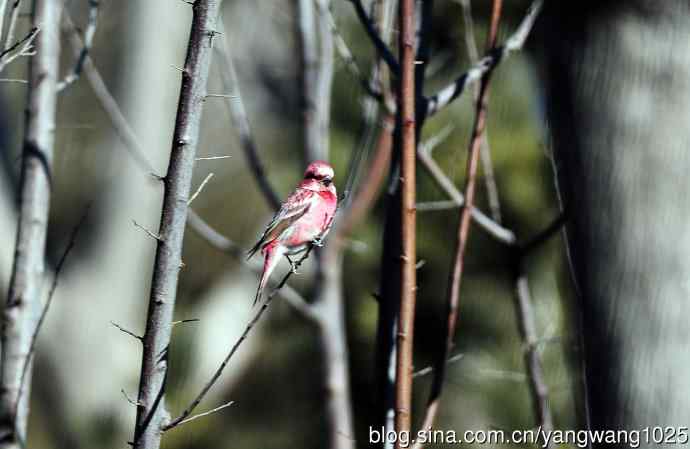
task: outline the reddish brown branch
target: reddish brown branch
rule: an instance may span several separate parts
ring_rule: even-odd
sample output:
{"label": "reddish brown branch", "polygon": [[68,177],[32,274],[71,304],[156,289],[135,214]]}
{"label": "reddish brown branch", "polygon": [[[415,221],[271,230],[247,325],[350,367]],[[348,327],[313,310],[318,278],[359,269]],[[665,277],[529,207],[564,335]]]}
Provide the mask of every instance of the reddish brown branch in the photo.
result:
{"label": "reddish brown branch", "polygon": [[[456,240],[456,246],[453,265],[449,278],[447,321],[446,326],[446,338],[443,347],[435,364],[434,377],[422,427],[425,430],[433,427],[439,408],[446,367],[446,361],[453,347],[458,315],[461,282],[464,266],[464,256],[466,249],[471,221],[476,187],[476,179],[483,134],[486,124],[488,96],[488,88],[492,70],[488,70],[483,77],[478,98],[476,104],[476,115],[469,147],[469,153],[467,165],[467,180],[465,190],[465,205],[462,209]],[[488,50],[495,46],[497,33],[502,7],[502,0],[494,0],[493,5],[491,23],[486,46]],[[414,448],[423,448],[423,444],[417,443]]]}
{"label": "reddish brown branch", "polygon": [[[395,429],[398,433],[410,431],[411,423],[413,356],[413,335],[416,294],[416,211],[415,178],[416,156],[415,89],[414,45],[415,41],[414,20],[414,0],[401,0],[399,6],[399,18],[401,31],[399,40],[400,58],[400,85],[398,101],[401,118],[401,218],[402,229],[401,236],[402,245],[401,264],[401,290],[398,320],[396,363],[396,392]],[[401,447],[401,441],[397,440],[396,448]]]}

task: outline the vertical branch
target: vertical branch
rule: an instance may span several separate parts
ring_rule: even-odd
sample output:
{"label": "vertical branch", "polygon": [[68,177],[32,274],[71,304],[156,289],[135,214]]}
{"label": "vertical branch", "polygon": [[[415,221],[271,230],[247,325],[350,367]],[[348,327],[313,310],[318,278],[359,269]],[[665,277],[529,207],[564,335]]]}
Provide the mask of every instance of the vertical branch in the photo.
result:
{"label": "vertical branch", "polygon": [[[416,293],[416,245],[415,174],[416,150],[414,48],[415,35],[414,30],[414,0],[401,0],[399,6],[399,18],[401,31],[399,42],[401,71],[398,101],[401,118],[401,217],[401,231],[402,251],[401,256],[401,287],[398,320],[396,378],[396,400],[395,429],[398,433],[410,430],[411,422],[413,353],[413,334]],[[396,447],[401,447],[398,440]]]}
{"label": "vertical branch", "polygon": [[[517,260],[516,279],[516,304],[519,326],[524,342],[525,360],[533,398],[533,404],[537,420],[542,430],[547,433],[553,431],[553,421],[548,399],[548,387],[545,381],[541,360],[538,348],[538,340],[532,307],[528,279],[523,266],[522,254]],[[553,448],[553,442],[549,441],[547,445],[549,449]]]}
{"label": "vertical branch", "polygon": [[33,26],[42,26],[41,32],[36,38],[36,55],[31,59],[28,101],[22,163],[19,203],[19,220],[13,267],[7,302],[3,315],[1,340],[2,344],[0,383],[0,448],[17,448],[25,440],[27,428],[30,386],[21,387],[23,366],[28,363],[27,373],[23,379],[28,385],[31,381],[30,347],[32,336],[40,315],[40,299],[44,277],[44,258],[50,201],[51,169],[53,157],[56,103],[56,87],[59,65],[59,25],[62,3],[58,0],[36,0],[32,17]]}
{"label": "vertical branch", "polygon": [[[492,219],[500,224],[501,222],[501,213],[499,196],[495,177],[488,136],[486,131],[485,131],[480,152],[481,162],[490,210]],[[461,4],[463,12],[463,19],[465,31],[465,42],[471,65],[475,65],[479,60],[479,55],[475,38],[474,37],[474,22],[472,18],[471,4],[471,0],[461,0]],[[479,86],[475,86],[474,98],[476,103],[479,93]]]}
{"label": "vertical branch", "polygon": [[[446,360],[451,352],[453,346],[458,314],[461,282],[464,266],[464,256],[468,239],[475,193],[476,176],[483,133],[485,128],[487,109],[487,95],[492,69],[486,72],[482,79],[476,105],[475,119],[469,149],[469,153],[467,165],[467,178],[465,190],[465,204],[461,211],[461,215],[456,238],[456,245],[452,268],[449,275],[448,290],[446,333],[446,339],[436,360],[430,395],[425,414],[423,425],[423,430],[432,429],[438,413],[446,367]],[[494,0],[490,28],[486,48],[490,49],[495,46],[498,27],[502,6],[502,0]],[[416,443],[415,448],[422,448],[424,444]]]}
{"label": "vertical branch", "polygon": [[216,22],[219,12],[220,0],[196,0],[192,6],[193,16],[188,47],[182,78],[180,95],[168,171],[164,179],[164,193],[162,213],[144,338],[137,413],[133,444],[134,449],[157,449],[160,445],[161,433],[169,418],[164,402],[165,384],[168,368],[167,363],[179,271],[182,265],[181,255],[191,184],[210,63]]}

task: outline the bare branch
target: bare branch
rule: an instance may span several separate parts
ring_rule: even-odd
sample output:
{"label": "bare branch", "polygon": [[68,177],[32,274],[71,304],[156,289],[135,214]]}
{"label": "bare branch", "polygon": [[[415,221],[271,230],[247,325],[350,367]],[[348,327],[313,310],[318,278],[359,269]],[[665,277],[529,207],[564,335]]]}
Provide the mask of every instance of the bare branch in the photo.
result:
{"label": "bare branch", "polygon": [[58,84],[58,90],[62,91],[78,80],[83,70],[86,59],[91,49],[93,40],[98,22],[98,11],[100,0],[89,0],[89,10],[86,28],[84,34],[84,44],[78,56],[73,70]]}
{"label": "bare branch", "polygon": [[220,47],[218,57],[221,70],[221,78],[224,90],[234,93],[236,98],[225,103],[240,137],[240,142],[249,166],[262,193],[272,209],[277,210],[280,206],[280,198],[268,179],[264,166],[260,158],[241,94],[239,82],[230,51],[227,34],[224,34],[223,39],[220,39]]}
{"label": "bare branch", "polygon": [[143,337],[136,334],[130,331],[118,324],[112,321],[110,321],[111,325],[112,325],[122,332],[142,342],[143,342]]}
{"label": "bare branch", "polygon": [[41,28],[37,25],[28,32],[26,36],[1,52],[0,53],[0,73],[6,66],[19,57],[24,56],[33,56],[35,53],[33,46],[35,40]]}
{"label": "bare branch", "polygon": [[[417,157],[422,166],[436,183],[451,199],[455,204],[456,209],[465,206],[465,196],[457,189],[452,181],[445,174],[441,168],[427,152],[417,151]],[[516,237],[513,231],[502,226],[494,221],[480,210],[474,206],[470,207],[472,219],[484,230],[497,240],[508,245],[512,245],[516,243]],[[439,206],[434,208],[425,210],[440,210]]]}
{"label": "bare branch", "polygon": [[184,67],[170,159],[164,183],[164,194],[160,228],[160,239],[157,243],[155,261],[144,337],[138,401],[142,407],[138,407],[133,442],[134,449],[158,449],[160,445],[161,431],[165,426],[169,415],[165,408],[165,383],[168,367],[168,354],[182,253],[183,240],[188,211],[187,201],[189,197],[200,130],[200,126],[211,60],[213,42],[221,0],[196,0],[192,8],[192,21]]}
{"label": "bare branch", "polygon": [[[434,366],[430,365],[413,373],[413,378],[422,377],[431,373],[434,371]],[[446,360],[446,364],[450,364],[455,362],[463,358],[464,354],[460,353],[450,357]]]}
{"label": "bare branch", "polygon": [[206,185],[214,175],[213,173],[209,173],[202,182],[194,193],[189,199],[187,203],[189,206],[203,190]]}
{"label": "bare branch", "polygon": [[345,63],[348,70],[351,74],[358,82],[365,92],[373,98],[380,101],[383,99],[382,93],[365,77],[348,45],[339,30],[336,22],[330,9],[328,12],[328,19],[333,35],[336,49]]}
{"label": "bare branch", "polygon": [[132,405],[136,407],[139,407],[141,404],[137,402],[130,398],[124,389],[121,389],[121,392],[125,399]]}
{"label": "bare branch", "polygon": [[524,19],[514,34],[500,47],[492,47],[482,59],[466,72],[459,77],[453,82],[432,96],[426,99],[427,107],[427,116],[430,117],[445,107],[462,94],[467,86],[478,81],[491,71],[503,60],[513,52],[521,49],[524,44],[541,9],[544,0],[535,0],[530,7]]}
{"label": "bare branch", "polygon": [[[261,317],[270,304],[273,299],[284,286],[293,272],[289,270],[284,276],[278,285],[267,297],[265,301],[255,315],[250,321],[241,335],[230,350],[210,379],[204,386],[199,393],[178,417],[173,419],[162,427],[162,431],[168,431],[178,426],[190,417],[195,408],[200,404],[208,392],[220,377],[225,368],[231,360],[234,355]],[[295,262],[295,267],[299,268],[309,255],[314,247],[311,244],[302,257]]]}
{"label": "bare branch", "polygon": [[199,157],[195,158],[196,161],[209,160],[215,160],[231,158],[233,156],[227,155],[223,156],[217,156],[203,157]]}
{"label": "bare branch", "polygon": [[[500,203],[491,155],[491,151],[488,134],[488,130],[485,130],[484,137],[480,151],[481,162],[484,175],[484,182],[486,190],[492,219],[498,223],[501,223],[501,212]],[[460,0],[463,12],[463,18],[465,33],[465,42],[471,64],[476,64],[479,58],[479,54],[476,42],[474,36],[474,23],[471,10],[471,0]],[[474,100],[476,103],[479,93],[479,86],[475,85]]]}
{"label": "bare branch", "polygon": [[[36,56],[30,59],[29,93],[22,159],[21,180],[19,199],[19,219],[13,266],[6,306],[3,312],[3,322],[1,334],[2,349],[0,368],[0,449],[17,448],[26,438],[26,434],[32,365],[30,361],[32,338],[41,314],[41,294],[45,269],[45,250],[51,191],[51,174],[54,146],[55,117],[57,101],[55,89],[58,75],[60,46],[59,23],[63,2],[45,0],[37,0],[32,17],[32,31],[23,42],[36,42]],[[42,28],[41,34],[37,34],[39,23]]]}
{"label": "bare branch", "polygon": [[[127,121],[117,103],[108,89],[103,79],[93,63],[91,56],[87,53],[84,59],[83,72],[93,91],[110,120],[116,133],[125,144],[125,148],[138,166],[145,172],[154,174],[159,180],[160,177],[146,155],[146,151],[139,142],[133,130]],[[76,57],[80,55],[84,46],[78,32],[67,11],[63,15],[63,29],[68,36],[70,44]]]}
{"label": "bare branch", "polygon": [[140,224],[135,220],[132,220],[134,226],[140,229],[146,233],[149,236],[155,240],[160,241],[162,240],[160,234],[157,234]]}
{"label": "bare branch", "polygon": [[22,0],[13,0],[12,7],[10,13],[10,19],[4,45],[2,45],[2,50],[8,49],[13,43],[15,38],[15,33],[18,20],[20,13],[20,9]]}
{"label": "bare branch", "polygon": [[[416,284],[416,201],[415,168],[416,158],[415,85],[415,9],[413,0],[399,0],[399,18],[401,31],[399,39],[400,59],[400,81],[398,106],[401,116],[401,179],[401,256],[401,285],[396,346],[396,368],[395,385],[396,389],[395,414],[395,430],[398,434],[411,431],[413,349],[413,336],[417,285]],[[399,439],[395,444],[396,449],[404,447]]]}
{"label": "bare branch", "polygon": [[[487,93],[490,81],[491,70],[483,76],[479,94],[476,103],[476,110],[467,164],[467,178],[465,190],[466,205],[461,209],[460,220],[457,232],[455,251],[452,268],[449,276],[447,298],[447,315],[445,340],[442,344],[435,366],[430,395],[426,406],[422,429],[428,429],[433,427],[439,409],[446,369],[446,361],[453,348],[459,306],[461,281],[464,268],[464,258],[472,217],[471,213],[474,202],[476,179],[481,143],[486,122],[488,104]],[[493,48],[496,42],[502,7],[502,0],[493,0],[492,14],[489,32],[487,38],[487,48]],[[414,446],[415,449],[421,449],[426,444],[418,441]]]}
{"label": "bare branch", "polygon": [[[238,261],[249,268],[256,273],[262,273],[262,264],[258,263],[253,263],[246,260],[246,251],[234,242],[218,232],[199,216],[194,210],[190,209],[188,215],[187,224],[202,238],[213,247],[232,256]],[[279,290],[281,295],[288,303],[292,307],[304,317],[308,320],[313,322],[316,319],[313,311],[310,306],[302,296],[293,288],[287,284]]]}
{"label": "bare branch", "polygon": [[28,80],[21,79],[7,78],[0,78],[0,82],[13,83],[28,84]]}
{"label": "bare branch", "polygon": [[400,69],[398,62],[392,52],[388,47],[379,34],[373,21],[370,19],[365,10],[361,0],[350,0],[354,7],[358,18],[360,22],[364,27],[368,37],[371,40],[379,55],[386,63],[389,67],[392,73],[397,76]]}
{"label": "bare branch", "polygon": [[[553,420],[548,400],[548,387],[545,381],[540,355],[538,349],[539,344],[531,302],[531,298],[527,276],[524,272],[521,257],[517,262],[518,266],[516,280],[516,304],[519,327],[526,347],[524,356],[527,368],[536,416],[540,426],[547,433],[553,430]],[[548,445],[549,449],[553,448],[553,442],[549,440]]]}
{"label": "bare branch", "polygon": [[[29,367],[34,355],[36,346],[37,338],[52,303],[53,297],[58,285],[59,278],[66,260],[74,246],[79,232],[87,217],[90,207],[90,203],[72,232],[67,245],[61,257],[57,263],[52,283],[45,303],[38,321],[31,337],[28,356],[25,361],[22,370],[20,379],[18,397],[21,397],[25,386],[25,382]],[[14,411],[16,416],[17,410]]]}
{"label": "bare branch", "polygon": [[178,423],[177,426],[183,425],[184,424],[209,415],[213,414],[222,410],[234,404],[234,401],[230,401],[220,406],[205,412],[192,416]]}
{"label": "bare branch", "polygon": [[177,326],[175,325],[190,323],[194,322],[198,322],[201,320],[199,319],[193,318],[195,319],[187,319],[174,321],[172,322],[172,326]]}

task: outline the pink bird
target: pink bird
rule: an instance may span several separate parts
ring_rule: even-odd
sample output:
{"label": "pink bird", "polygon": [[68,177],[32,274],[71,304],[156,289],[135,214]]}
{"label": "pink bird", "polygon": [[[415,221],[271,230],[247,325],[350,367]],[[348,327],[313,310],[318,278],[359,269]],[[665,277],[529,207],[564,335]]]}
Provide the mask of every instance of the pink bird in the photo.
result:
{"label": "pink bird", "polygon": [[266,228],[259,240],[248,253],[247,259],[251,258],[259,249],[264,256],[264,265],[254,303],[258,302],[270,276],[276,267],[282,256],[286,256],[294,272],[296,268],[289,256],[294,255],[307,250],[310,244],[319,244],[330,228],[337,208],[337,198],[336,189],[332,182],[334,175],[334,170],[329,164],[323,161],[314,161],[307,167],[303,179],[296,189],[286,200]]}

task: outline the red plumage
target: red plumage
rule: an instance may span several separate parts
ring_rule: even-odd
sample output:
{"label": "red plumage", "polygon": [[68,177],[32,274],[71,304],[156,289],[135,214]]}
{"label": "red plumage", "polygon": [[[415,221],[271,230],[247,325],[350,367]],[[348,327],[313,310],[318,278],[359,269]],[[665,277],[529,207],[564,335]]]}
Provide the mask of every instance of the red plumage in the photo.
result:
{"label": "red plumage", "polygon": [[258,302],[269,278],[282,256],[292,255],[305,251],[311,243],[318,239],[323,239],[331,226],[337,206],[337,195],[335,187],[332,183],[334,172],[332,167],[328,163],[321,161],[315,161],[308,166],[303,179],[296,189],[286,200],[270,222],[257,242],[248,254],[248,258],[252,257],[259,249],[264,256],[264,266],[254,303]]}

